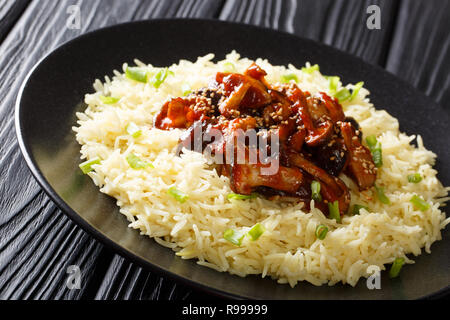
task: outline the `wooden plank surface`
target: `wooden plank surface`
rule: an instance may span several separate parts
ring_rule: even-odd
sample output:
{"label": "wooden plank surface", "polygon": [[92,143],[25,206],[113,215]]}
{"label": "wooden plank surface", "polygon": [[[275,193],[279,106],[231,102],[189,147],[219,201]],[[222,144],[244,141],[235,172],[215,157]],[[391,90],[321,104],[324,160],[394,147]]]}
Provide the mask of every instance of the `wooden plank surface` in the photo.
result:
{"label": "wooden plank surface", "polygon": [[[450,1],[400,1],[386,0],[362,1],[304,0],[181,0],[163,1],[117,0],[65,1],[36,0],[32,1],[8,1],[0,3],[0,195],[0,299],[200,299],[208,296],[143,269],[108,250],[73,223],[59,210],[43,192],[30,174],[20,153],[14,131],[13,108],[18,89],[30,68],[43,56],[59,45],[87,31],[122,22],[163,17],[181,17],[214,18],[263,26],[281,30],[323,42],[360,57],[370,63],[377,64],[398,75],[447,107],[449,95],[449,37]],[[81,290],[69,290],[66,285],[66,267],[72,264],[79,265],[83,275]],[[369,30],[365,25],[367,17],[366,9],[371,3],[381,7],[381,30]],[[81,30],[66,29],[67,8],[75,3],[81,7]]]}

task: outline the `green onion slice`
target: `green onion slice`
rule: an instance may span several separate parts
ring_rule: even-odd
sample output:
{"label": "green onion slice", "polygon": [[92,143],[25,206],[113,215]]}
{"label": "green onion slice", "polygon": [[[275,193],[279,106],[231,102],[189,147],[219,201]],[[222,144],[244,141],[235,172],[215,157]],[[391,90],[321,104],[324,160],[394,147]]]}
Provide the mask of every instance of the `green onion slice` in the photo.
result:
{"label": "green onion slice", "polygon": [[160,86],[165,80],[170,73],[171,72],[167,69],[169,68],[163,68],[150,79],[150,83],[156,88],[159,88]]}
{"label": "green onion slice", "polygon": [[223,64],[224,70],[225,72],[230,73],[235,72],[236,70],[236,68],[234,64],[230,62],[226,62]]}
{"label": "green onion slice", "polygon": [[237,246],[240,246],[245,235],[245,233],[240,232],[236,230],[231,229],[227,229],[224,233],[223,235],[224,239],[228,241]]}
{"label": "green onion slice", "polygon": [[132,153],[130,153],[126,158],[127,161],[131,168],[136,169],[143,169],[147,167],[155,168],[154,167],[151,163],[146,162],[142,160],[134,154]]}
{"label": "green onion slice", "polygon": [[148,74],[147,70],[144,69],[139,67],[127,67],[126,71],[125,73],[127,78],[134,80],[139,82],[146,83],[148,79]]}
{"label": "green onion slice", "polygon": [[291,74],[282,75],[281,78],[281,82],[284,83],[288,83],[292,80],[295,80],[293,81],[298,82],[298,79],[296,75],[291,73]]}
{"label": "green onion slice", "polygon": [[100,158],[96,157],[94,158],[86,161],[78,165],[84,174],[86,174],[89,172],[93,171],[92,165],[99,164],[100,164]]}
{"label": "green onion slice", "polygon": [[316,65],[313,65],[309,67],[302,67],[301,71],[309,74],[313,73],[315,71],[320,71],[320,68],[318,64],[314,64]]}
{"label": "green onion slice", "polygon": [[404,258],[396,258],[393,263],[391,267],[389,272],[389,276],[390,278],[394,278],[398,276],[405,261]]}
{"label": "green onion slice", "polygon": [[187,96],[188,95],[192,92],[191,88],[189,84],[183,84],[182,87],[181,86],[183,96]]}
{"label": "green onion slice", "polygon": [[408,175],[408,182],[413,183],[418,183],[423,179],[421,175],[418,173],[414,173],[416,174],[412,174]]}
{"label": "green onion slice", "polygon": [[179,190],[176,187],[172,187],[168,189],[167,193],[173,197],[179,202],[182,203],[186,202],[186,201],[189,197],[188,195],[183,192]]}
{"label": "green onion slice", "polygon": [[336,93],[337,89],[340,79],[340,77],[336,76],[330,76],[329,78],[328,76],[329,84],[329,90],[332,95],[334,95]]}
{"label": "green onion slice", "polygon": [[315,236],[320,240],[324,240],[326,236],[328,231],[328,227],[322,224],[321,224],[316,227]]}
{"label": "green onion slice", "polygon": [[258,195],[255,193],[253,193],[249,195],[245,195],[233,193],[229,193],[227,196],[227,197],[230,201],[232,199],[239,200],[252,199],[257,197]]}
{"label": "green onion slice", "polygon": [[372,156],[374,163],[376,167],[381,167],[383,163],[382,156],[382,150],[377,148],[372,151]]}
{"label": "green onion slice", "polygon": [[311,187],[312,195],[312,199],[317,202],[321,202],[322,201],[322,197],[320,193],[321,187],[320,183],[319,182],[314,180],[313,182],[312,180]]}
{"label": "green onion slice", "polygon": [[369,211],[369,208],[368,207],[363,205],[355,204],[352,209],[352,214],[355,215],[359,215],[361,209],[366,209],[364,210]]}
{"label": "green onion slice", "polygon": [[373,135],[366,137],[366,141],[369,147],[370,148],[371,148],[375,147],[378,142],[375,136]]}
{"label": "green onion slice", "polygon": [[383,187],[379,187],[375,185],[374,185],[376,192],[376,194],[378,198],[383,204],[387,204],[389,205],[391,204],[390,200],[384,193],[384,189]]}
{"label": "green onion slice", "polygon": [[376,167],[381,167],[383,163],[382,156],[382,150],[381,143],[376,139],[377,138],[373,135],[366,137],[366,141],[370,150],[371,151],[373,160]]}
{"label": "green onion slice", "polygon": [[337,200],[333,202],[334,203],[328,202],[329,215],[331,219],[335,219],[338,224],[341,220],[341,218],[339,210],[339,204]]}
{"label": "green onion slice", "polygon": [[410,201],[414,206],[416,208],[420,210],[421,211],[425,211],[429,209],[430,207],[430,205],[420,197],[416,195],[414,195],[410,200]]}
{"label": "green onion slice", "polygon": [[265,229],[260,223],[256,223],[248,232],[248,233],[253,241],[257,240],[260,236],[264,233]]}
{"label": "green onion slice", "polygon": [[350,101],[354,99],[357,95],[361,88],[363,87],[364,83],[364,82],[360,81],[362,82],[358,82],[354,87],[352,91],[351,98],[350,96]]}
{"label": "green onion slice", "polygon": [[347,100],[351,97],[350,91],[346,88],[344,88],[340,90],[335,94],[334,93],[334,97],[337,98],[340,103]]}
{"label": "green onion slice", "polygon": [[105,104],[113,104],[117,103],[120,99],[121,98],[110,97],[109,95],[109,97],[101,95],[100,98],[101,101]]}
{"label": "green onion slice", "polygon": [[133,122],[131,122],[127,125],[126,129],[127,133],[131,135],[133,138],[137,138],[142,134],[142,130]]}

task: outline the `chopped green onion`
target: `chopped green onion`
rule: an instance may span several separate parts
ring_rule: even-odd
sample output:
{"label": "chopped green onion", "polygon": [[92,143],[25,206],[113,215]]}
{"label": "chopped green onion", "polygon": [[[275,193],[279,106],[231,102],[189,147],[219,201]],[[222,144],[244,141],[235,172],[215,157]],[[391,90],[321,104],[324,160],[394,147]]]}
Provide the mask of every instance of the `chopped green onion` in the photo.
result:
{"label": "chopped green onion", "polygon": [[358,82],[354,87],[352,91],[351,98],[350,96],[350,101],[354,99],[358,93],[361,88],[363,87],[364,83],[364,82],[360,81],[362,82]]}
{"label": "chopped green onion", "polygon": [[376,139],[377,138],[373,135],[366,137],[366,141],[370,150],[371,151],[373,160],[376,167],[381,167],[383,163],[382,156],[382,150],[381,143]]}
{"label": "chopped green onion", "polygon": [[229,193],[227,196],[227,197],[230,201],[232,199],[239,200],[252,199],[257,197],[258,195],[255,193],[253,193],[249,195],[245,195],[233,193]]}
{"label": "chopped green onion", "polygon": [[322,224],[321,224],[316,227],[315,236],[320,240],[324,240],[326,236],[329,228]]}
{"label": "chopped green onion", "polygon": [[296,75],[294,74],[285,74],[287,75],[282,75],[281,78],[281,82],[285,83],[289,83],[291,80],[295,80],[293,81],[298,82],[298,79]]}
{"label": "chopped green onion", "polygon": [[160,86],[165,80],[170,73],[171,72],[167,69],[169,68],[163,68],[150,79],[150,83],[156,88],[159,88]]}
{"label": "chopped green onion", "polygon": [[312,180],[311,187],[312,195],[312,199],[317,202],[321,202],[322,201],[322,197],[320,193],[321,187],[320,183],[319,182],[314,180],[313,182]]}
{"label": "chopped green onion", "polygon": [[390,200],[384,193],[384,189],[383,187],[379,187],[375,185],[374,185],[378,199],[384,204],[388,204],[389,205],[391,204]]}
{"label": "chopped green onion", "polygon": [[344,88],[340,90],[335,94],[334,93],[334,97],[337,98],[340,103],[347,100],[351,97],[350,91],[346,88]]}
{"label": "chopped green onion", "polygon": [[189,196],[181,191],[175,188],[176,187],[172,187],[168,189],[167,193],[176,199],[178,202],[183,203],[187,200]]}
{"label": "chopped green onion", "polygon": [[127,78],[140,82],[146,83],[148,79],[148,73],[145,69],[138,67],[127,67],[127,68],[125,73]]}
{"label": "chopped green onion", "polygon": [[306,73],[310,74],[315,71],[319,71],[320,69],[318,64],[314,64],[316,65],[313,65],[309,67],[302,67],[301,71]]}
{"label": "chopped green onion", "polygon": [[341,220],[341,218],[339,210],[339,203],[337,200],[333,202],[334,203],[328,202],[329,215],[331,219],[335,219],[338,224]]}
{"label": "chopped green onion", "polygon": [[230,62],[225,62],[223,65],[225,73],[226,72],[231,73],[236,71],[236,68],[234,64]]}
{"label": "chopped green onion", "polygon": [[416,174],[411,174],[407,177],[409,182],[412,183],[418,183],[422,180],[422,176],[418,173],[414,173]]}
{"label": "chopped green onion", "polygon": [[340,79],[338,76],[330,76],[329,78],[328,76],[329,82],[329,90],[332,95],[334,95],[336,93],[337,89]]}
{"label": "chopped green onion", "polygon": [[363,205],[355,204],[352,209],[352,214],[355,215],[359,215],[361,209],[366,209],[364,210],[369,211],[369,208],[368,207]]}
{"label": "chopped green onion", "polygon": [[391,267],[389,272],[389,276],[390,278],[394,278],[398,276],[405,261],[404,258],[396,258],[393,263]]}
{"label": "chopped green onion", "polygon": [[183,96],[187,96],[188,95],[192,92],[191,88],[189,84],[183,84],[182,87],[181,86]]}
{"label": "chopped green onion", "polygon": [[117,103],[120,99],[120,98],[111,97],[107,97],[102,95],[101,94],[100,99],[104,104],[113,104]]}
{"label": "chopped green onion", "polygon": [[375,147],[378,142],[375,136],[373,135],[366,137],[366,141],[369,147],[370,148],[371,148]]}
{"label": "chopped green onion", "polygon": [[416,208],[420,210],[421,211],[425,211],[429,209],[430,207],[430,205],[420,197],[416,195],[414,195],[410,200],[410,201],[414,206]]}
{"label": "chopped green onion", "polygon": [[134,154],[132,153],[130,153],[126,158],[127,161],[131,168],[136,169],[143,169],[147,167],[155,168],[154,167],[151,163],[146,162],[142,160]]}
{"label": "chopped green onion", "polygon": [[94,158],[86,161],[80,164],[79,166],[83,173],[86,174],[89,172],[93,171],[92,165],[99,164],[100,164],[100,158],[96,157]]}
{"label": "chopped green onion", "polygon": [[245,235],[246,234],[232,229],[227,229],[224,233],[223,235],[224,239],[228,241],[237,246],[240,246]]}
{"label": "chopped green onion", "polygon": [[260,223],[256,223],[248,232],[248,233],[254,242],[256,240],[264,233],[265,229]]}
{"label": "chopped green onion", "polygon": [[131,122],[127,125],[126,129],[127,133],[131,135],[134,138],[138,138],[142,133],[142,131],[135,123]]}
{"label": "chopped green onion", "polygon": [[381,167],[383,163],[382,158],[382,152],[381,148],[376,148],[378,149],[374,149],[371,151],[373,160],[376,167]]}

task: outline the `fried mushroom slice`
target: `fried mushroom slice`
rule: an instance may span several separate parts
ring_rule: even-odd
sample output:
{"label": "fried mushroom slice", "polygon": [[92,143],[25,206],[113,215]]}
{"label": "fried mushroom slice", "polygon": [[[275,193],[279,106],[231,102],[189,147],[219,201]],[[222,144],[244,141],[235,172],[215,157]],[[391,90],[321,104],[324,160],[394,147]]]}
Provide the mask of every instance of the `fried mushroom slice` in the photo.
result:
{"label": "fried mushroom slice", "polygon": [[360,190],[364,190],[373,186],[376,179],[377,171],[370,151],[360,143],[360,140],[356,133],[354,128],[350,122],[341,122],[340,127],[341,133],[346,147],[349,153],[349,162],[346,170],[357,184]]}
{"label": "fried mushroom slice", "polygon": [[257,187],[269,187],[278,190],[284,191],[293,194],[295,194],[304,181],[302,172],[299,169],[280,166],[276,173],[271,175],[263,175],[261,172],[261,168],[269,165],[259,164],[232,164],[230,170],[231,189],[235,192],[241,194],[250,195]]}
{"label": "fried mushroom slice", "polygon": [[291,164],[303,170],[309,174],[321,184],[321,193],[325,201],[330,202],[338,201],[340,214],[342,215],[348,210],[350,202],[350,194],[343,181],[336,177],[332,176],[325,171],[306,159],[301,154],[290,151],[287,151],[286,155],[290,164]]}

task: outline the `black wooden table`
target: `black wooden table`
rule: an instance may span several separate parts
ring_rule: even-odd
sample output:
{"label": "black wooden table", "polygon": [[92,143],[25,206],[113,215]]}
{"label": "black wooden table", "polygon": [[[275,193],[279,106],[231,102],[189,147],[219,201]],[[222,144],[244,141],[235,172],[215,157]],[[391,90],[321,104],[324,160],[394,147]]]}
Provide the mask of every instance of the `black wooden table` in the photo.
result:
{"label": "black wooden table", "polygon": [[[110,251],[68,219],[45,194],[31,175],[19,150],[14,127],[14,104],[19,88],[27,73],[40,58],[63,43],[86,32],[122,22],[158,18],[210,18],[240,22],[278,29],[323,42],[360,57],[370,63],[379,65],[407,81],[449,110],[450,89],[450,1],[408,0],[352,0],[348,1],[320,0],[158,0],[0,0],[0,299],[182,299],[193,300],[207,298],[205,294],[143,269]],[[67,289],[68,265],[79,265],[82,275],[81,288],[77,290]],[[381,29],[368,29],[367,20],[373,12],[367,13],[367,9],[371,4],[380,7]],[[80,7],[79,29],[75,29],[77,21],[69,18]]]}

